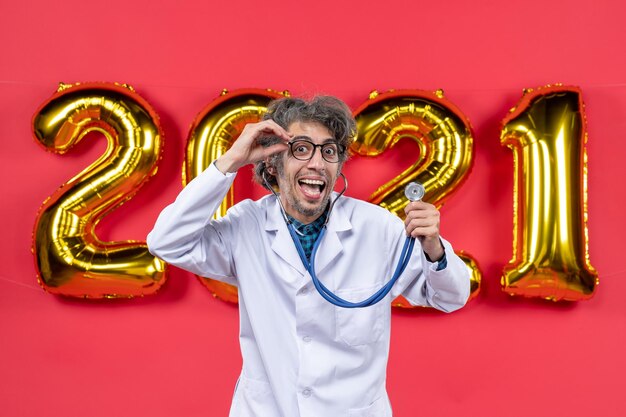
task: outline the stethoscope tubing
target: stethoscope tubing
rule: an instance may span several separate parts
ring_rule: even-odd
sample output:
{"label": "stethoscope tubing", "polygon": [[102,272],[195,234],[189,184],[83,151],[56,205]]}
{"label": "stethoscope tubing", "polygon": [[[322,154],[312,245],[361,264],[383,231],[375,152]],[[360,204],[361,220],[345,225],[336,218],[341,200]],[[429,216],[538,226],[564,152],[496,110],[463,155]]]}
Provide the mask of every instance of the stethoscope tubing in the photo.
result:
{"label": "stethoscope tubing", "polygon": [[302,262],[308,272],[317,291],[325,300],[336,306],[344,308],[360,308],[372,306],[384,299],[391,290],[394,285],[406,268],[411,256],[415,242],[415,238],[411,237],[407,237],[400,255],[400,258],[392,277],[385,285],[365,300],[358,302],[350,302],[336,295],[323,284],[318,278],[315,272],[314,263],[317,251],[326,231],[326,226],[323,227],[314,245],[311,255],[311,262],[307,261],[304,250],[296,233],[292,225],[288,223],[288,228]]}
{"label": "stethoscope tubing", "polygon": [[415,242],[415,238],[408,236],[401,251],[400,258],[391,279],[381,288],[365,300],[358,302],[350,302],[336,295],[323,284],[317,277],[314,266],[314,262],[318,248],[326,232],[326,226],[335,203],[345,193],[348,184],[345,176],[341,172],[339,175],[344,179],[344,188],[334,200],[330,204],[326,220],[314,245],[311,255],[311,262],[308,261],[301,243],[296,231],[286,214],[278,195],[268,182],[265,176],[265,170],[262,170],[262,177],[266,187],[276,198],[290,234],[295,245],[300,258],[305,268],[309,273],[316,289],[321,296],[333,305],[344,308],[360,308],[372,306],[384,299],[391,290],[393,286],[405,270],[412,254]]}

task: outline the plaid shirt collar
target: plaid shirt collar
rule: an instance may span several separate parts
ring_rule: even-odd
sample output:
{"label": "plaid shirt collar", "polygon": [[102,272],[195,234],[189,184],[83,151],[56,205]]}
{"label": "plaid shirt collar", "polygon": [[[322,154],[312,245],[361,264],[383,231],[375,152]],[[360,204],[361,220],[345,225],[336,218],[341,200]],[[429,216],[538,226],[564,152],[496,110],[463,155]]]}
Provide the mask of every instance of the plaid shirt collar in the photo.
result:
{"label": "plaid shirt collar", "polygon": [[310,261],[311,254],[315,243],[327,218],[328,210],[325,210],[320,217],[319,217],[314,221],[308,224],[304,224],[295,219],[287,214],[288,219],[296,230],[302,234],[297,233],[299,239],[308,261]]}

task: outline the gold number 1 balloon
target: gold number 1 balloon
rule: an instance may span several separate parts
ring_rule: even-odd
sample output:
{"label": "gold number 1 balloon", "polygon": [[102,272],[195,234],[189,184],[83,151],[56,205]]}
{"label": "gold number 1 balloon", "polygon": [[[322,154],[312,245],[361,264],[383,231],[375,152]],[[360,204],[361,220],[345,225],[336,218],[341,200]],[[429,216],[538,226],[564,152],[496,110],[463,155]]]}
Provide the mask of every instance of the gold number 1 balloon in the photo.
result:
{"label": "gold number 1 balloon", "polygon": [[515,175],[514,192],[514,221],[513,258],[505,268],[502,280],[503,290],[512,295],[521,295],[556,300],[581,300],[591,298],[598,283],[597,273],[590,263],[588,249],[586,176],[587,162],[585,145],[587,138],[584,108],[580,90],[574,87],[549,86],[535,90],[527,91],[519,103],[504,120],[500,142],[513,150]]}
{"label": "gold number 1 balloon", "polygon": [[156,171],[161,149],[162,135],[158,117],[150,105],[129,87],[105,83],[61,85],[57,93],[44,103],[33,117],[33,131],[38,141],[49,151],[64,154],[90,132],[98,131],[106,137],[108,144],[106,152],[90,166],[65,184],[46,200],[40,210],[35,225],[33,249],[40,283],[48,292],[77,297],[100,298],[129,297],[154,293],[166,279],[165,263],[149,253],[145,244],[133,241],[105,242],[99,240],[94,231],[97,224],[105,215],[130,198]]}

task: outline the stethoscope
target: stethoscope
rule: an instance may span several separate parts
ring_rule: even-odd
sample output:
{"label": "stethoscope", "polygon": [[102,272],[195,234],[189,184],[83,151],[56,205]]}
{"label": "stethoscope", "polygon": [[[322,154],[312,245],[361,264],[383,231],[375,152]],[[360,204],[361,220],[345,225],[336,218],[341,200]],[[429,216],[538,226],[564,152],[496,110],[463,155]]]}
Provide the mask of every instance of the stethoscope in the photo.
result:
{"label": "stethoscope", "polygon": [[[338,174],[344,179],[344,188],[330,204],[326,219],[312,250],[310,263],[306,256],[298,235],[303,235],[293,225],[287,216],[279,196],[274,189],[268,182],[265,176],[265,168],[262,171],[262,178],[266,186],[277,199],[284,219],[303,265],[310,275],[313,283],[318,292],[322,297],[333,305],[345,308],[359,308],[372,306],[385,298],[406,268],[412,253],[415,242],[415,238],[408,236],[403,246],[397,266],[391,279],[377,291],[365,300],[358,302],[350,302],[338,296],[328,289],[317,277],[315,272],[314,263],[315,257],[320,244],[323,239],[326,232],[326,227],[333,207],[336,201],[344,194],[347,189],[348,183],[346,178],[343,173]],[[412,182],[407,185],[405,189],[405,196],[411,201],[419,201],[425,195],[425,190],[422,184],[416,182]]]}

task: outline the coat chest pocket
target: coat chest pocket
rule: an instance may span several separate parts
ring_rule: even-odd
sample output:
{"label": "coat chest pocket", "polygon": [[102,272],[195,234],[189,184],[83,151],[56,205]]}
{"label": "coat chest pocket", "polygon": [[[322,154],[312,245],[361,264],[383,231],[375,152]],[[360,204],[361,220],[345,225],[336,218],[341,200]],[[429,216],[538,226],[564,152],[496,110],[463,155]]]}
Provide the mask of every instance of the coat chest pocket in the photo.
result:
{"label": "coat chest pocket", "polygon": [[[360,308],[344,308],[335,306],[336,325],[337,339],[351,346],[357,346],[370,344],[379,341],[389,320],[389,304],[386,298],[372,306]],[[337,290],[336,295],[350,302],[359,302],[365,300],[379,289],[373,286],[373,288],[352,290]]]}

